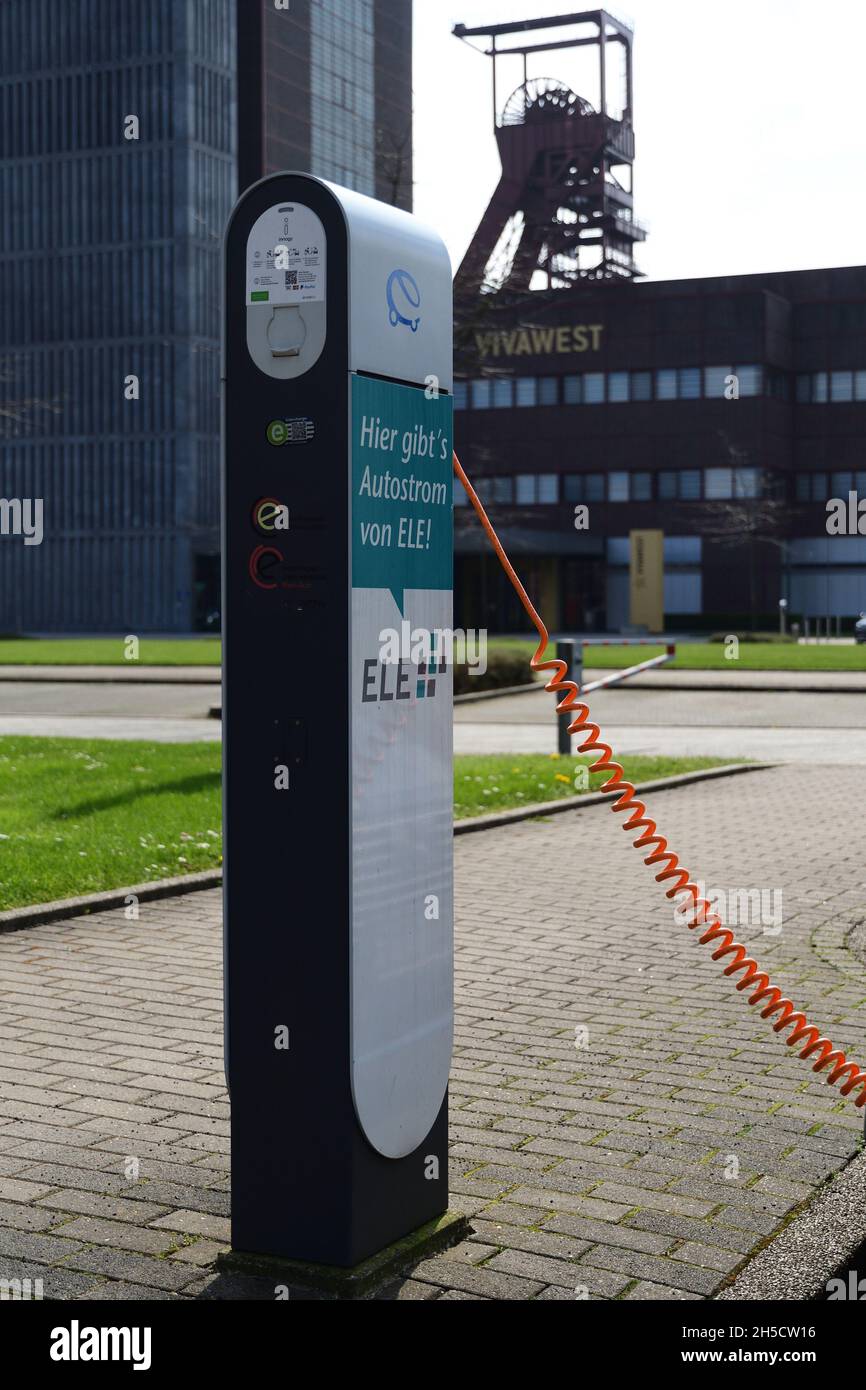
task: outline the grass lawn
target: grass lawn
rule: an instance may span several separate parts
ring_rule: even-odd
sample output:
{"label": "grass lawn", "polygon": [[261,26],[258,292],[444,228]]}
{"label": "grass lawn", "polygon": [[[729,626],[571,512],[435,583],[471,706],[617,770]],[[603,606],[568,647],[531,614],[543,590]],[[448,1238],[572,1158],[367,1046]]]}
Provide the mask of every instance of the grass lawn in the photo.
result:
{"label": "grass lawn", "polygon": [[[221,658],[220,638],[205,636],[185,640],[141,638],[138,663],[127,662],[122,637],[82,639],[75,638],[37,639],[0,638],[0,666],[8,664],[218,666]],[[723,643],[680,643],[676,658],[668,664],[671,669],[724,670],[866,671],[866,646],[802,646],[791,643],[740,643],[738,661],[727,660]],[[587,668],[618,669],[664,652],[664,644],[650,647],[588,647],[585,654]],[[489,651],[519,651],[530,657],[536,646],[530,637],[490,637]],[[548,653],[555,655],[555,642],[551,642]]]}
{"label": "grass lawn", "polygon": [[[0,910],[213,868],[221,863],[220,746],[214,743],[166,744],[126,741],[0,737]],[[459,818],[501,808],[574,796],[574,766],[591,760],[529,755],[456,758],[455,763],[455,816]],[[638,781],[718,764],[712,759],[669,759],[637,757],[625,760],[626,774]],[[590,790],[604,779],[593,776]]]}
{"label": "grass lawn", "polygon": [[221,863],[220,746],[211,743],[175,744],[97,740],[3,737],[0,746],[0,909],[84,894],[214,867]]}
{"label": "grass lawn", "polygon": [[[866,672],[866,644],[845,646],[806,646],[792,643],[740,642],[738,660],[726,660],[724,643],[689,643],[678,644],[676,658],[659,669],[739,671],[745,670],[842,671]],[[664,644],[642,647],[588,646],[583,654],[587,669],[620,669],[661,654],[665,649]],[[489,651],[524,649],[529,659],[536,648],[531,638],[490,638]],[[551,640],[548,649],[549,656],[555,656],[555,642]]]}
{"label": "grass lawn", "polygon": [[218,666],[221,658],[220,638],[205,636],[191,639],[161,639],[141,638],[138,662],[126,660],[123,638],[62,638],[54,639],[0,638],[0,665],[18,664],[27,665],[177,665]]}
{"label": "grass lawn", "polygon": [[[455,756],[455,819],[546,801],[557,801],[578,796],[583,792],[598,790],[610,776],[603,773],[580,777],[580,791],[575,788],[577,769],[590,766],[594,760],[591,756],[563,757],[557,754]],[[636,783],[722,765],[725,760],[708,758],[674,758],[634,756],[621,759],[626,776]]]}

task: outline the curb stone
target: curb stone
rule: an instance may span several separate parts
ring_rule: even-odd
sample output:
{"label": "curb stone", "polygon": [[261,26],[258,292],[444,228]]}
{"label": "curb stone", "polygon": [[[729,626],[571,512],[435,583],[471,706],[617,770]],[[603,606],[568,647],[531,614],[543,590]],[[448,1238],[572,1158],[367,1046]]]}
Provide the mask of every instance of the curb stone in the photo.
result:
{"label": "curb stone", "polygon": [[[41,924],[123,907],[129,895],[134,895],[141,901],[152,901],[220,887],[223,880],[222,868],[191,874],[23,907],[0,912],[0,935]],[[611,802],[611,796],[602,792],[583,796],[533,804],[506,811],[454,821],[453,834],[458,835],[487,830],[532,818],[542,817]],[[661,791],[705,780],[774,768],[774,763],[727,764],[721,767],[694,771],[640,784],[640,791]]]}
{"label": "curb stone", "polygon": [[[771,1242],[757,1253],[716,1297],[723,1301],[824,1301],[827,1283],[845,1269],[866,1241],[866,1152],[861,1152],[848,1163]],[[858,1275],[866,1275],[865,1257]]]}
{"label": "curb stone", "polygon": [[222,882],[222,869],[213,869],[201,872],[69,898],[13,909],[0,913],[0,934],[19,930],[36,925],[125,906],[127,897],[134,894],[141,902],[177,896],[190,892],[219,887]]}
{"label": "curb stone", "polygon": [[[604,804],[611,805],[615,799],[612,793],[597,792],[553,801],[535,803],[520,807],[455,821],[454,826],[455,835],[487,830],[532,818],[543,817],[568,811],[578,811],[590,806]],[[772,769],[777,765],[770,762],[732,764],[706,769],[697,770],[669,777],[643,782],[636,786],[641,797],[648,792],[658,792],[702,781],[745,773]]]}

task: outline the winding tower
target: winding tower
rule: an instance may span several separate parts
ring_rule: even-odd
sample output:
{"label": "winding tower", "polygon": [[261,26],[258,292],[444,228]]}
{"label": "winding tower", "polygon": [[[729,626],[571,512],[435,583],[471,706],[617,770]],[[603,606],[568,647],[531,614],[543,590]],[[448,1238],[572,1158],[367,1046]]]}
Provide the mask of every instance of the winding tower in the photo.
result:
{"label": "winding tower", "polygon": [[[502,166],[501,178],[456,275],[455,290],[461,298],[490,292],[561,288],[582,280],[632,279],[640,273],[635,266],[635,244],[645,239],[646,231],[634,218],[633,164],[634,156],[632,54],[633,34],[630,27],[604,10],[594,10],[478,28],[455,25],[453,35],[475,46],[474,39],[488,40],[483,52],[492,59],[494,127]],[[555,66],[549,55],[577,49],[595,49],[597,64],[593,84],[594,105],[557,77],[529,75],[541,58]],[[522,66],[523,82],[500,104],[503,62],[513,66],[515,58]]]}

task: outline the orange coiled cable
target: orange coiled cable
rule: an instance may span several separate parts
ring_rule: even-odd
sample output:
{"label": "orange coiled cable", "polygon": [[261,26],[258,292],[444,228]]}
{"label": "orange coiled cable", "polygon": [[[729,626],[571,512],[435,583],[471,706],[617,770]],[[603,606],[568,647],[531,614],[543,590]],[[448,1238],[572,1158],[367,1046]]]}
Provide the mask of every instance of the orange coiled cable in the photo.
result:
{"label": "orange coiled cable", "polygon": [[538,633],[539,643],[530,663],[533,670],[553,672],[545,687],[549,692],[564,692],[556,713],[574,713],[568,733],[584,735],[578,751],[592,751],[600,754],[589,770],[612,774],[599,790],[617,796],[611,807],[614,812],[631,812],[621,827],[627,831],[640,831],[633,843],[638,850],[653,846],[643,861],[651,867],[662,866],[655,876],[657,882],[673,881],[666,891],[668,899],[681,892],[692,893],[696,914],[688,929],[706,927],[698,939],[702,945],[719,942],[712,954],[714,960],[732,959],[723,967],[725,976],[742,975],[735,985],[739,991],[750,989],[749,1005],[764,1004],[760,1011],[763,1019],[779,1014],[772,1026],[775,1032],[793,1028],[786,1040],[789,1047],[798,1046],[801,1059],[815,1058],[812,1069],[816,1072],[832,1067],[826,1079],[831,1086],[841,1082],[840,1093],[847,1097],[858,1085],[864,1087],[853,1103],[858,1107],[866,1106],[866,1072],[832,1045],[779,990],[711,909],[663,836],[658,834],[656,822],[647,816],[645,803],[635,795],[635,786],[625,779],[623,767],[614,760],[611,747],[602,741],[600,727],[589,719],[589,706],[579,700],[579,686],[567,678],[567,664],[558,658],[543,660],[549,640],[548,631],[527,594],[455,452],[452,459],[455,470],[510,581]]}

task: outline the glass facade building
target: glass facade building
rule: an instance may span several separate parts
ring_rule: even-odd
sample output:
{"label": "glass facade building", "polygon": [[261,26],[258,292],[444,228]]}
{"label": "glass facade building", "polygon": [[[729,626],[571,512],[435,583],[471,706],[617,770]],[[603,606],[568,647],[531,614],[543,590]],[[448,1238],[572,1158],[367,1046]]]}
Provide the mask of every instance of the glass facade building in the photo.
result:
{"label": "glass facade building", "polygon": [[7,0],[0,8],[0,414],[3,498],[43,500],[42,545],[27,546],[11,534],[0,536],[0,631],[135,631],[189,629],[195,605],[195,555],[213,552],[218,525],[218,370],[220,238],[234,190],[233,41],[229,0]]}
{"label": "glass facade building", "polygon": [[310,10],[311,150],[311,169],[332,181],[375,197],[375,159],[376,155],[374,81],[374,0],[323,0]]}
{"label": "glass facade building", "polygon": [[412,0],[293,0],[287,9],[278,9],[268,0],[239,0],[237,20],[239,87],[239,181],[242,188],[279,169],[303,169],[411,211],[412,203]]}
{"label": "glass facade building", "polygon": [[[219,616],[219,363],[221,242],[226,220],[240,185],[280,167],[302,168],[409,207],[411,200],[411,0],[293,0],[287,12],[267,0],[3,0],[0,4],[0,503],[0,603],[0,633],[52,631],[129,633],[190,631]],[[28,545],[13,527],[16,502],[42,499],[43,542]]]}

